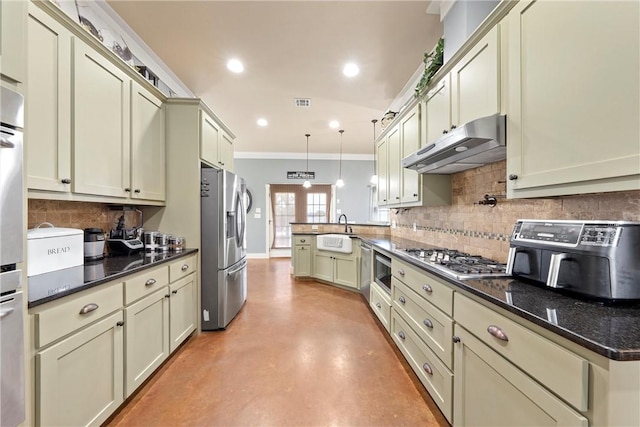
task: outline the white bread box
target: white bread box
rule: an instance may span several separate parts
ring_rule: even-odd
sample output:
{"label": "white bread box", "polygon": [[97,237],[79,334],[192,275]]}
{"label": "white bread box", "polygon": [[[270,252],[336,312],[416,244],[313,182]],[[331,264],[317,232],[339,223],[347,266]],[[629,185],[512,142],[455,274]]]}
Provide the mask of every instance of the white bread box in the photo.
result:
{"label": "white bread box", "polygon": [[[27,237],[27,259],[28,263],[27,268],[27,274],[29,277],[67,268],[83,265],[84,261],[83,230],[79,229],[56,227],[49,223],[41,223],[34,228],[28,230]],[[40,228],[44,225],[50,226],[46,228]]]}

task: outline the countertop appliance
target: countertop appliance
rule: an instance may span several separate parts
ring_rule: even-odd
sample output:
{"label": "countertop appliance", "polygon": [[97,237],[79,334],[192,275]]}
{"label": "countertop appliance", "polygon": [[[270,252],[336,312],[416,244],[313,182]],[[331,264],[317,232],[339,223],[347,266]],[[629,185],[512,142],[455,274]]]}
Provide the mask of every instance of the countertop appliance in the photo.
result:
{"label": "countertop appliance", "polygon": [[228,171],[202,167],[201,174],[201,300],[202,330],[225,329],[245,303],[247,295],[247,270],[245,228],[246,222],[246,211],[244,205],[246,186],[242,178]]}
{"label": "countertop appliance", "polygon": [[471,279],[492,278],[505,277],[509,276],[506,271],[506,265],[483,257],[445,248],[407,248],[400,251],[424,264],[445,274],[450,277],[460,280]]}
{"label": "countertop appliance", "polygon": [[475,120],[443,133],[445,134],[434,142],[404,158],[402,162],[402,167],[413,169],[420,173],[452,174],[465,170],[478,167],[501,160],[506,159],[506,115],[492,115]]}
{"label": "countertop appliance", "polygon": [[25,420],[24,350],[24,325],[23,296],[21,284],[22,278],[22,270],[16,267],[23,261],[24,205],[23,193],[24,189],[23,176],[23,108],[24,104],[22,95],[2,86],[0,90],[0,311],[0,370],[2,377],[0,388],[0,425],[14,427]]}
{"label": "countertop appliance", "polygon": [[115,229],[110,230],[109,236],[107,242],[109,253],[114,254],[132,254],[144,250],[144,245],[141,239],[141,226],[129,229],[125,228],[124,217],[124,213],[119,219]]}
{"label": "countertop appliance", "polygon": [[507,272],[519,278],[589,299],[599,300],[613,303],[640,300],[640,222],[596,220],[588,221],[554,220],[533,220],[521,219],[516,222],[511,238]]}
{"label": "countertop appliance", "polygon": [[100,228],[84,228],[84,256],[85,260],[96,260],[100,259],[104,257],[104,246],[105,242],[104,231]]}
{"label": "countertop appliance", "polygon": [[391,258],[386,255],[376,251],[374,251],[372,260],[373,264],[373,278],[376,283],[385,291],[390,294],[391,292],[392,271],[391,266]]}
{"label": "countertop appliance", "polygon": [[370,302],[370,287],[372,279],[372,249],[370,244],[363,242],[361,244],[360,285],[360,290],[362,294],[368,303]]}

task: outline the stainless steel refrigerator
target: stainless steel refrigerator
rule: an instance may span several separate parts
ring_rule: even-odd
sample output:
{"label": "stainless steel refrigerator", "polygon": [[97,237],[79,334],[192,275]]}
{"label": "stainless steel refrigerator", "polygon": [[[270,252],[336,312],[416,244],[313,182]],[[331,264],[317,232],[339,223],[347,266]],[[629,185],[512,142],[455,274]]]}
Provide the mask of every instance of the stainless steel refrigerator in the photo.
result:
{"label": "stainless steel refrigerator", "polygon": [[24,353],[24,327],[23,294],[21,285],[22,271],[17,268],[23,259],[24,214],[23,203],[23,97],[18,93],[0,86],[0,271],[0,375],[1,379],[0,392],[0,426],[15,426],[21,423],[25,418]]}
{"label": "stainless steel refrigerator", "polygon": [[201,279],[201,318],[203,330],[212,330],[225,329],[245,303],[247,296],[247,271],[245,231],[246,221],[245,199],[246,185],[242,178],[228,171],[202,167],[201,172],[201,264],[202,268]]}

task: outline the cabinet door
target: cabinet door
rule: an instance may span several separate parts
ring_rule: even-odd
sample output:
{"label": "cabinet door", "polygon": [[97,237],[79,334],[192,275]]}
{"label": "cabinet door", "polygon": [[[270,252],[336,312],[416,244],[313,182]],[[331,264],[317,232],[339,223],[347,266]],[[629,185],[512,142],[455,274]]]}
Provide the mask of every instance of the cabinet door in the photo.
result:
{"label": "cabinet door", "polygon": [[131,179],[132,197],[138,199],[156,200],[165,201],[166,176],[164,117],[164,109],[162,100],[158,98],[138,84],[132,81],[131,100]]}
{"label": "cabinet door", "polygon": [[27,1],[3,1],[0,4],[0,56],[2,59],[2,66],[0,70],[3,75],[17,82],[24,82],[26,77],[27,62],[24,53],[26,45],[27,21]]}
{"label": "cabinet door", "polygon": [[[420,115],[421,105],[419,102],[409,114],[403,118],[400,124],[401,130],[401,159],[417,151],[420,147]],[[420,201],[420,175],[414,170],[401,167],[401,181],[402,185],[401,192],[401,203],[411,203]]]}
{"label": "cabinet door", "polygon": [[389,156],[389,150],[386,138],[377,144],[377,174],[378,178],[377,189],[377,202],[378,206],[385,206],[389,203],[388,199],[389,195],[389,172],[388,168]]}
{"label": "cabinet door", "polygon": [[421,143],[423,147],[433,142],[439,138],[445,133],[449,131],[451,123],[450,112],[451,107],[450,88],[450,74],[449,74],[436,84],[435,88],[430,91],[425,105],[426,109],[425,113],[426,123],[426,140]]}
{"label": "cabinet door", "polygon": [[169,356],[169,309],[168,288],[166,287],[157,292],[125,308],[125,341],[126,345],[125,366],[125,398],[131,395],[160,365]]}
{"label": "cabinet door", "polygon": [[[500,111],[500,75],[499,38],[499,27],[495,26],[457,63],[451,72],[452,124],[459,125],[467,123],[475,119],[495,114]],[[538,84],[544,84],[542,79]]]}
{"label": "cabinet door", "polygon": [[220,167],[219,163],[218,142],[220,130],[219,127],[209,115],[203,111],[201,111],[200,138],[200,153],[201,159],[212,166]]}
{"label": "cabinet door", "polygon": [[73,45],[74,75],[73,115],[74,119],[73,169],[74,173],[72,187],[73,192],[107,196],[127,197],[131,191],[130,180],[130,79],[122,70],[78,39],[74,39]]}
{"label": "cabinet door", "polygon": [[71,33],[33,3],[29,4],[27,61],[38,66],[28,66],[27,73],[26,97],[25,108],[27,128],[25,149],[26,153],[27,185],[29,189],[63,192],[70,192],[71,185]]}
{"label": "cabinet door", "polygon": [[537,383],[497,353],[481,342],[463,328],[456,324],[455,335],[461,339],[454,347],[455,368],[454,387],[454,418],[456,426],[476,425],[495,426],[588,426],[588,420]]}
{"label": "cabinet door", "polygon": [[233,141],[230,136],[223,132],[222,132],[220,141],[219,142],[219,161],[220,167],[229,171],[233,171]]}
{"label": "cabinet door", "polygon": [[313,270],[313,277],[324,280],[329,281],[333,281],[334,277],[333,276],[334,266],[333,257],[327,253],[316,252],[314,255]]}
{"label": "cabinet door", "polygon": [[353,288],[359,289],[358,272],[357,264],[359,266],[359,260],[353,256],[334,256],[334,277],[333,282],[337,284]]}
{"label": "cabinet door", "polygon": [[401,155],[400,132],[399,126],[397,126],[388,133],[388,148],[389,164],[388,168],[389,182],[388,200],[390,205],[399,205],[400,203],[401,180],[402,176],[401,169]]}
{"label": "cabinet door", "polygon": [[169,316],[170,322],[169,326],[170,336],[170,352],[173,352],[196,328],[196,294],[195,274],[192,274],[169,285],[170,295],[170,311]]}
{"label": "cabinet door", "polygon": [[540,197],[591,192],[640,189],[640,78],[640,2],[616,2],[613,8],[609,2],[543,2],[521,1],[510,11],[508,24],[510,33],[508,58],[510,79],[507,146],[508,196],[513,197]]}
{"label": "cabinet door", "polygon": [[299,277],[311,276],[311,247],[303,245],[296,245],[294,253],[294,276]]}
{"label": "cabinet door", "polygon": [[123,328],[121,324],[123,317],[122,310],[104,319],[36,354],[35,360],[36,366],[36,425],[70,426],[101,425],[109,416],[123,401]]}

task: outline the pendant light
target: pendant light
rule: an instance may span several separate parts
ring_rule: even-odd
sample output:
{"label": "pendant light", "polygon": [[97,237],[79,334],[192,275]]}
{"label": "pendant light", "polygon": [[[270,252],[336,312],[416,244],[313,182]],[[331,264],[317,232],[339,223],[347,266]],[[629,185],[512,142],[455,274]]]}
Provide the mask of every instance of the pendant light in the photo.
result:
{"label": "pendant light", "polygon": [[378,120],[376,119],[371,120],[371,121],[373,125],[373,156],[374,160],[373,165],[373,173],[370,180],[370,184],[377,185],[378,178],[377,174],[376,155],[376,145],[375,128],[375,124],[376,124]]}
{"label": "pendant light", "polygon": [[305,178],[306,178],[303,184],[303,187],[308,189],[312,186],[309,180],[309,169],[308,165],[309,153],[309,138],[310,134],[305,134],[306,138],[306,163]]}
{"label": "pendant light", "polygon": [[344,181],[342,180],[341,169],[342,149],[342,141],[344,130],[339,130],[340,136],[340,147],[339,168],[339,177],[336,183],[337,188],[342,188],[344,185]]}

